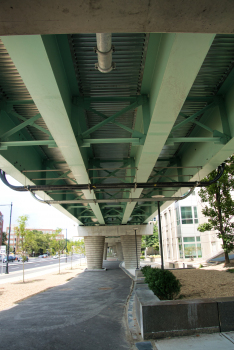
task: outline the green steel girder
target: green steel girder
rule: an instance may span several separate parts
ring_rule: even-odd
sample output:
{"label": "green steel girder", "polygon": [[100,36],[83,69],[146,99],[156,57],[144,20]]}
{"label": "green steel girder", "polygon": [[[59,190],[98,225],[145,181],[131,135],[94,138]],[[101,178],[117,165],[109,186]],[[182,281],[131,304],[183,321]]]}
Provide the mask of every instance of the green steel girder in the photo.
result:
{"label": "green steel girder", "polygon": [[[154,166],[169,135],[185,101],[192,85],[214,38],[214,35],[188,34],[150,34],[143,79],[142,83],[141,94],[145,94],[149,96],[148,106],[138,108],[135,126],[135,129],[143,132],[148,129],[144,145],[138,148],[132,147],[130,156],[135,158],[137,169],[137,181],[147,182]],[[126,224],[136,204],[137,203],[127,203],[123,219],[121,224]],[[140,197],[142,190],[137,188],[135,192],[131,191],[131,197]],[[146,123],[142,122],[146,119]]]}
{"label": "green steel girder", "polygon": [[[24,172],[22,170],[36,169],[39,170],[44,169],[45,163],[47,163],[44,154],[39,147],[26,147],[24,148],[20,147],[16,149],[10,146],[8,150],[0,151],[0,159],[1,167],[6,173],[11,175],[18,181],[24,185],[35,185],[35,182],[26,177]],[[5,109],[1,109],[1,115],[0,134],[4,135],[3,134],[18,125],[18,117],[10,115]],[[14,142],[21,142],[22,138],[27,139],[32,139],[30,135],[26,129],[22,129],[17,132],[7,137]],[[67,211],[64,206],[60,205],[55,205],[53,206],[63,213],[67,215],[72,219],[81,224],[72,213]],[[55,199],[54,195],[50,193],[40,192],[39,191],[38,195],[46,200],[51,200]],[[58,199],[63,199],[60,194]]]}
{"label": "green steel girder", "polygon": [[[68,43],[66,36],[47,36],[34,35],[30,36],[14,36],[1,38],[28,90],[35,104],[52,135],[54,139],[76,180],[80,184],[89,182],[88,174],[86,170],[87,164],[87,153],[79,149],[74,132],[78,133],[80,127],[78,118],[75,118],[78,107],[72,105],[72,96],[79,91],[76,80]],[[100,224],[105,224],[99,205],[91,204],[90,206]],[[95,199],[95,195],[93,191],[83,190],[85,197]],[[59,50],[64,44],[65,50]],[[69,68],[65,71],[64,66]]]}
{"label": "green steel girder", "polygon": [[[208,175],[213,170],[216,168],[233,153],[234,145],[234,89],[233,76],[230,74],[218,92],[218,96],[213,97],[216,103],[216,107],[206,111],[203,115],[201,120],[204,124],[213,129],[216,129],[216,132],[221,134],[225,133],[227,136],[231,135],[228,142],[224,144],[215,144],[210,147],[209,143],[195,143],[187,144],[182,146],[178,155],[180,158],[181,166],[184,167],[182,176],[188,174],[188,168],[194,166],[195,163],[200,165],[200,170],[194,170],[193,176],[191,181],[198,181]],[[191,137],[198,137],[198,133],[200,137],[206,137],[209,132],[196,126],[191,133]],[[151,214],[146,218],[145,223],[152,219],[157,213],[157,207],[155,206]],[[172,195],[177,196],[185,193],[187,189],[179,189]],[[161,209],[163,210],[171,203],[163,203]]]}

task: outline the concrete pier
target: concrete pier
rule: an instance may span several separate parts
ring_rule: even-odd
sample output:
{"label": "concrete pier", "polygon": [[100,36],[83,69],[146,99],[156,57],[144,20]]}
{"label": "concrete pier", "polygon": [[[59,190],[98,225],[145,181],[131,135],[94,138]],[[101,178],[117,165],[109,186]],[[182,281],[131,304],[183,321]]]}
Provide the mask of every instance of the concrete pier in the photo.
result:
{"label": "concrete pier", "polygon": [[95,237],[89,236],[85,236],[87,237],[84,237],[85,246],[87,261],[87,269],[92,269],[90,270],[97,269],[102,269],[103,257],[104,245],[105,237],[101,236],[93,236]]}
{"label": "concrete pier", "polygon": [[[135,236],[131,235],[128,236],[121,236],[121,241],[123,253],[123,255],[125,263],[125,268],[128,269],[135,269],[137,268],[136,249],[136,245]],[[136,238],[137,242],[137,250],[138,266],[140,266],[141,245],[141,236],[137,234]]]}

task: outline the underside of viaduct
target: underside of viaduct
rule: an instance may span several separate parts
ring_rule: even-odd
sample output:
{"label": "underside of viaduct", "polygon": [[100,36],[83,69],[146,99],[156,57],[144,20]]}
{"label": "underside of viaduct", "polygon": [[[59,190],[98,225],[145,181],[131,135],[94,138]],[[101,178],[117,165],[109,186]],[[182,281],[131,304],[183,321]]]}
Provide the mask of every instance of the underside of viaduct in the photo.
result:
{"label": "underside of viaduct", "polygon": [[[139,250],[141,234],[153,234],[147,223],[157,214],[157,202],[161,197],[160,206],[164,208],[190,188],[180,186],[186,182],[199,182],[233,153],[234,139],[234,37],[233,17],[234,7],[232,1],[183,1],[165,2],[120,1],[111,3],[105,0],[95,2],[68,1],[66,7],[61,1],[48,1],[42,7],[39,1],[30,1],[30,6],[24,1],[2,2],[0,24],[0,120],[0,167],[5,174],[10,174],[24,186],[37,186],[36,196],[53,205],[80,225],[80,236],[84,236],[91,268],[101,268],[103,254],[107,246],[109,236],[116,237],[116,246],[119,256],[126,260],[132,250],[132,257],[129,266],[135,266],[133,247],[138,239]],[[107,33],[110,47],[103,53],[101,44]],[[105,72],[105,65],[109,58],[110,66]],[[134,228],[139,228],[135,241]],[[137,183],[150,184],[143,188]],[[171,199],[163,202],[163,197]]]}

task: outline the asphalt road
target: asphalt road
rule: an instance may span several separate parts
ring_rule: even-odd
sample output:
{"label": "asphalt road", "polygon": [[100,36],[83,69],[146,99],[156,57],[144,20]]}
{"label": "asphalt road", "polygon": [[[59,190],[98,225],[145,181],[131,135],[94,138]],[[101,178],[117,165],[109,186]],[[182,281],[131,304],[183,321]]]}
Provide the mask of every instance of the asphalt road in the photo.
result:
{"label": "asphalt road", "polygon": [[[53,267],[54,265],[58,265],[59,261],[59,259],[54,259],[49,257],[47,258],[29,258],[29,261],[24,263],[24,267],[25,271],[28,270],[35,268],[42,267]],[[9,262],[8,265],[9,275],[10,273],[15,272],[22,271],[22,267],[23,263],[21,262],[13,261],[15,262]],[[74,263],[78,261],[80,259],[80,255],[76,254],[74,254],[72,260]],[[61,257],[60,260],[60,264],[65,263],[66,259],[65,257]],[[67,259],[67,263],[71,263],[71,259],[68,255]],[[4,263],[3,266],[3,273],[5,273],[6,263]],[[0,274],[2,271],[2,262],[0,262]]]}

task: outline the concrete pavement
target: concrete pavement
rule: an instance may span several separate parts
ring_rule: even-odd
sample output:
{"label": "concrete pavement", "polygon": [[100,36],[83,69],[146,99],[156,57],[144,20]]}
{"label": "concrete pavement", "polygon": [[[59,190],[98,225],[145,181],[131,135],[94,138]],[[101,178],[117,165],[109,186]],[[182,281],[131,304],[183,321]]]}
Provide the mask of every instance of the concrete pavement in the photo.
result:
{"label": "concrete pavement", "polygon": [[84,272],[66,284],[54,288],[34,296],[22,302],[12,309],[7,310],[0,312],[0,344],[2,349],[21,350],[25,349],[44,350],[80,350],[110,350],[131,349],[131,345],[128,338],[128,333],[125,324],[125,307],[132,283],[131,279],[120,269],[118,268],[119,262],[105,262],[106,272]]}

